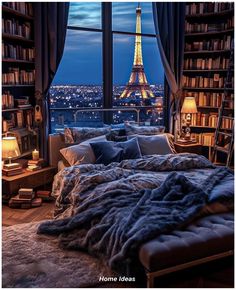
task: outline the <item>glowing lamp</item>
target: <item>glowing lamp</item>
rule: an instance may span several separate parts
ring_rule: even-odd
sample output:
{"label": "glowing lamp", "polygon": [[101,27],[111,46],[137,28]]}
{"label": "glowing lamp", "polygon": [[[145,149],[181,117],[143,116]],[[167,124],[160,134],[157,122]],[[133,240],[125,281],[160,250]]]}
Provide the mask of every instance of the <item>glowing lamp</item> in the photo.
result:
{"label": "glowing lamp", "polygon": [[17,142],[16,137],[3,137],[2,140],[2,158],[4,159],[8,159],[10,164],[12,158],[20,156],[20,150]]}
{"label": "glowing lamp", "polygon": [[190,127],[192,114],[197,113],[197,108],[196,104],[195,99],[194,97],[185,97],[183,105],[181,111],[181,113],[186,114],[186,124],[185,135],[184,139],[186,140],[190,140],[190,131],[191,133]]}

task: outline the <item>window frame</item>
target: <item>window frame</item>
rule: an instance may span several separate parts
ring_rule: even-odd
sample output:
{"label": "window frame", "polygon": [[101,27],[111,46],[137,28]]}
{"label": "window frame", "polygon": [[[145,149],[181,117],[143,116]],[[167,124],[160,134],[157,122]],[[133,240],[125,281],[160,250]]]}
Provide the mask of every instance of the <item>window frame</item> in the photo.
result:
{"label": "window frame", "polygon": [[[113,109],[113,35],[117,34],[120,35],[125,35],[134,36],[139,35],[145,37],[157,38],[158,36],[157,34],[143,33],[129,32],[118,30],[112,30],[112,2],[101,2],[101,28],[95,28],[85,27],[79,26],[67,25],[67,30],[81,31],[94,32],[98,32],[102,33],[102,61],[103,65],[102,69],[103,79],[102,83],[103,89],[103,104],[102,108],[107,109]],[[103,112],[103,121],[108,124],[112,122],[112,112]],[[165,126],[168,122],[168,117],[166,114],[166,104],[165,97],[163,104],[164,122]],[[164,97],[165,93],[166,81],[164,77]],[[49,105],[50,110],[51,112],[50,103]],[[53,108],[54,111],[57,108]]]}

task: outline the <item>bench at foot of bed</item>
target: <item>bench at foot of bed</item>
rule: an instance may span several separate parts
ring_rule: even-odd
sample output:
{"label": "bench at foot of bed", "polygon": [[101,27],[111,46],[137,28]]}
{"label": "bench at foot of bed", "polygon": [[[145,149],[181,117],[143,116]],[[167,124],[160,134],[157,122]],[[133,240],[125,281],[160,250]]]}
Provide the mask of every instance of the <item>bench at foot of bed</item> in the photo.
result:
{"label": "bench at foot of bed", "polygon": [[155,278],[168,274],[212,261],[221,259],[233,255],[234,243],[234,217],[233,213],[223,213],[204,217],[196,221],[183,230],[175,230],[168,234],[164,234],[144,244],[141,248],[139,254],[140,261],[146,270],[147,280],[147,287],[151,288],[155,286],[154,283]]}

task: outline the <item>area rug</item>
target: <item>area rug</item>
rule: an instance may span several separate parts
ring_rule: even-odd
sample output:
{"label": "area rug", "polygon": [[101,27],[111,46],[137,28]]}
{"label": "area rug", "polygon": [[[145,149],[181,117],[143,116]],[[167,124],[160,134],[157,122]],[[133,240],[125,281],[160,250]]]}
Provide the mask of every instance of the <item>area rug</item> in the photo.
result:
{"label": "area rug", "polygon": [[2,287],[17,288],[52,288],[58,288],[105,287],[135,287],[134,283],[110,282],[108,278],[116,277],[118,276],[99,260],[83,252],[63,250],[59,248],[57,240],[54,236],[38,235],[36,233],[39,222],[16,225],[9,227],[3,227],[2,232]]}

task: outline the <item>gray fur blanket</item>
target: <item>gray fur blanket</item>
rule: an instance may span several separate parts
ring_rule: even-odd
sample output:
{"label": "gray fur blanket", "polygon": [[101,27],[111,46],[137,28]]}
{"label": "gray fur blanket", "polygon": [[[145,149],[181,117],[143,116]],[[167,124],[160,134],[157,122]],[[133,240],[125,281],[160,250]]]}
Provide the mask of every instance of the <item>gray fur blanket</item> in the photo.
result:
{"label": "gray fur blanket", "polygon": [[196,186],[183,175],[175,172],[170,173],[165,180],[158,188],[152,189],[133,191],[125,189],[114,189],[101,193],[97,196],[92,195],[82,204],[78,207],[75,215],[64,219],[46,222],[40,225],[38,229],[38,233],[43,234],[51,234],[56,235],[60,234],[60,243],[64,248],[84,250],[107,261],[110,267],[119,272],[124,272],[131,258],[137,256],[140,245],[160,234],[170,231],[183,226],[190,222],[194,218],[198,216],[200,209],[207,204],[211,197],[211,192],[215,187],[232,173],[227,168],[220,168],[215,170],[201,185]]}

